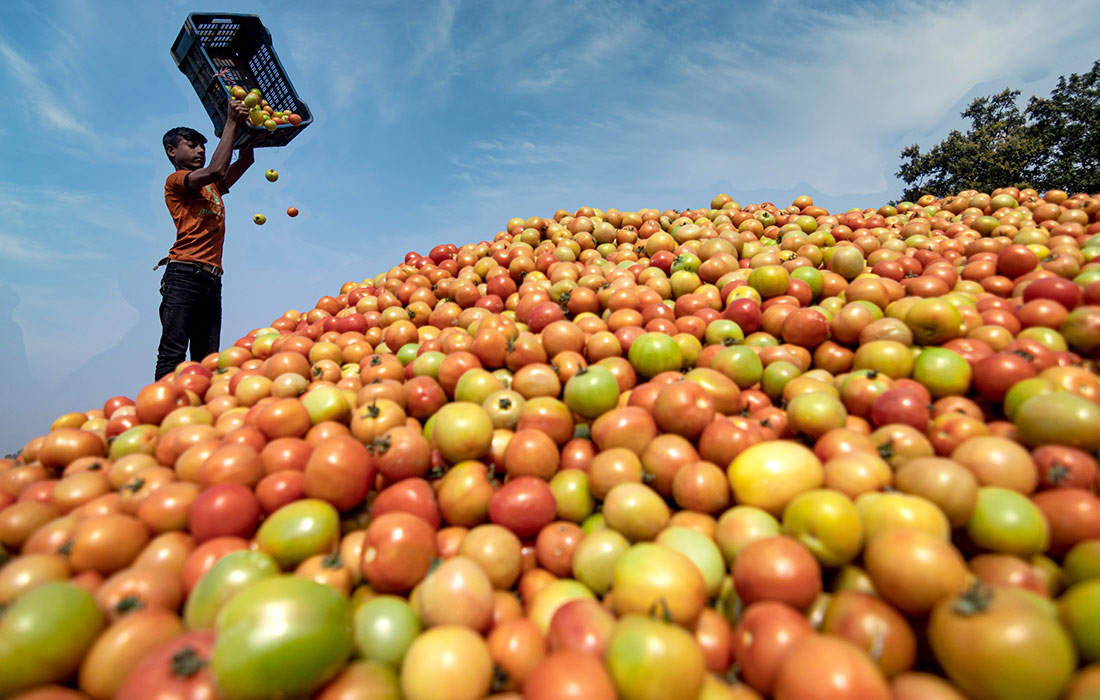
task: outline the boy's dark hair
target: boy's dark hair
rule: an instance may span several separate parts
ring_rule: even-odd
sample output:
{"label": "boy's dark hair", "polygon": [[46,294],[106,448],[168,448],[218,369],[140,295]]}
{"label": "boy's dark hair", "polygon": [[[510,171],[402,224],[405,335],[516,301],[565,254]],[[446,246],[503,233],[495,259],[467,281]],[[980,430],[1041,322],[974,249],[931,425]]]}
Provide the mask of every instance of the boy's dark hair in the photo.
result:
{"label": "boy's dark hair", "polygon": [[167,153],[168,146],[177,147],[180,140],[186,140],[196,144],[204,144],[208,141],[201,133],[189,127],[176,127],[166,132],[161,141]]}

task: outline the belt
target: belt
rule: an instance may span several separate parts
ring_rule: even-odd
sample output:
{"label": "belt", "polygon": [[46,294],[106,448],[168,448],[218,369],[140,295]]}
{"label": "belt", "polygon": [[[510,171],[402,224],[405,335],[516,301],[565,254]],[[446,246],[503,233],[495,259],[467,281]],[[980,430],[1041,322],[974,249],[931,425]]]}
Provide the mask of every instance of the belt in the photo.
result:
{"label": "belt", "polygon": [[160,260],[153,268],[155,270],[162,265],[172,264],[176,264],[193,266],[216,277],[222,277],[223,271],[216,266],[195,261],[185,261],[170,259],[166,257]]}

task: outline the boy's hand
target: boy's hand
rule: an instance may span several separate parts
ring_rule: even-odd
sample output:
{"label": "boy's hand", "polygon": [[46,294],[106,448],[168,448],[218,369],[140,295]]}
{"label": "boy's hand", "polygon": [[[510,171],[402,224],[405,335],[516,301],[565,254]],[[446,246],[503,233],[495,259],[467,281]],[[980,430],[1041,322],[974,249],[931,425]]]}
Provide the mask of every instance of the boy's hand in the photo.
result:
{"label": "boy's hand", "polygon": [[229,105],[228,119],[239,125],[243,123],[248,117],[249,111],[242,101],[238,100],[230,100]]}

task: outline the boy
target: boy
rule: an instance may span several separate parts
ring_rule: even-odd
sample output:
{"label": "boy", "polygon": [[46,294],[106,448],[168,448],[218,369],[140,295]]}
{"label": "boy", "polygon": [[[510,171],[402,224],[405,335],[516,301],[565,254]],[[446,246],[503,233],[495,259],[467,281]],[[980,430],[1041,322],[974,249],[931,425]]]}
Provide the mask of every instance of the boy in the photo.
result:
{"label": "boy", "polygon": [[179,126],[167,132],[162,139],[165,152],[175,169],[165,182],[165,201],[176,227],[176,240],[168,254],[153,269],[166,265],[160,288],[162,299],[159,311],[162,329],[155,374],[156,380],[174,371],[177,365],[184,360],[189,344],[191,360],[199,361],[219,348],[221,316],[221,260],[225,230],[225,218],[222,197],[254,162],[252,148],[242,148],[238,159],[231,164],[233,145],[238,127],[248,116],[248,109],[241,100],[231,100],[226,123],[209,165],[205,165],[205,137],[193,129]]}

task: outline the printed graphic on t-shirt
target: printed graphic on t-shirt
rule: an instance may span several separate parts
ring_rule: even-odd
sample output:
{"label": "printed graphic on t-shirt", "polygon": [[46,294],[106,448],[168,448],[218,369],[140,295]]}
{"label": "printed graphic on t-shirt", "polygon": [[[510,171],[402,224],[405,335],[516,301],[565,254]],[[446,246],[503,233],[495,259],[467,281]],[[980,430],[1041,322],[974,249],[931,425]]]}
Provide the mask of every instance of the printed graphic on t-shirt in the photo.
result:
{"label": "printed graphic on t-shirt", "polygon": [[212,184],[207,184],[202,188],[201,192],[209,204],[210,209],[204,208],[200,210],[199,215],[211,214],[219,218],[223,217],[224,211],[222,200],[214,188]]}

